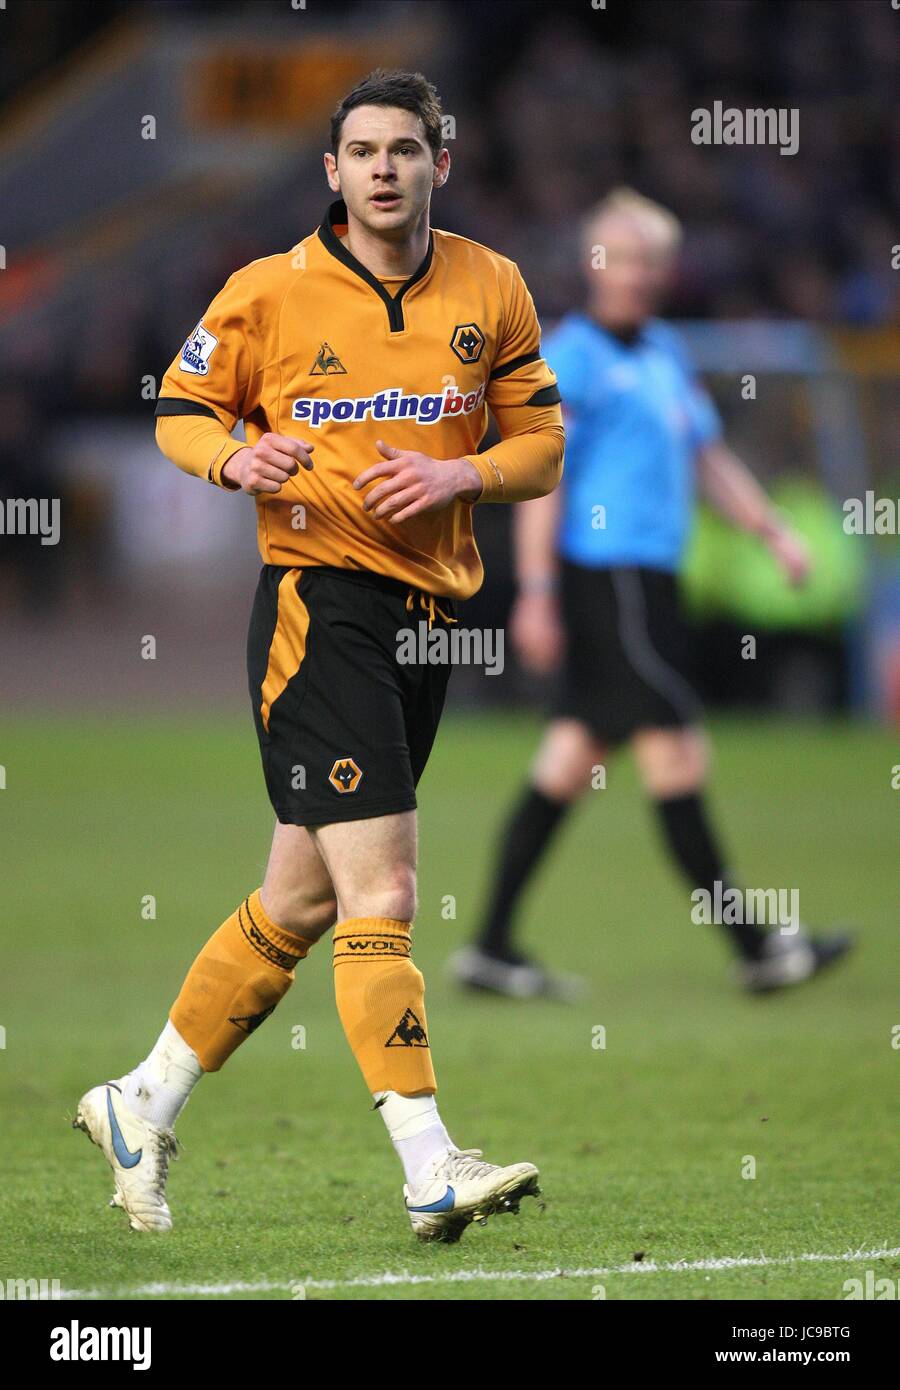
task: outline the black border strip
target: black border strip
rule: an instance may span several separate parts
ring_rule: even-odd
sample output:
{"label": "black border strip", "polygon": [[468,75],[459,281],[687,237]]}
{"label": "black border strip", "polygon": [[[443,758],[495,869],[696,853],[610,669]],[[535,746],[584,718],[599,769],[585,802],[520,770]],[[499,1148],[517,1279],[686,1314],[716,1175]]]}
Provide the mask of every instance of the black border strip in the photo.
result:
{"label": "black border strip", "polygon": [[219,421],[219,415],[208,405],[182,398],[160,397],[154,413],[156,417],[188,415],[197,415],[209,417]]}
{"label": "black border strip", "polygon": [[553,383],[539,389],[523,404],[527,406],[545,406],[562,403],[561,395],[557,384]]}
{"label": "black border strip", "polygon": [[493,370],[489,376],[492,381],[506,376],[525,366],[541,360],[541,354],[538,349],[531,353],[512,359]]}
{"label": "black border strip", "polygon": [[405,330],[402,301],[406,293],[427,274],[431,266],[434,250],[434,234],[429,229],[429,244],[425,257],[413,275],[402,284],[394,296],[390,295],[378,278],[359,261],[340,240],[334,231],[334,225],[347,223],[347,210],[343,200],[339,199],[329,206],[326,217],[318,229],[318,237],[329,253],[360,278],[378,295],[386,307],[391,333]]}

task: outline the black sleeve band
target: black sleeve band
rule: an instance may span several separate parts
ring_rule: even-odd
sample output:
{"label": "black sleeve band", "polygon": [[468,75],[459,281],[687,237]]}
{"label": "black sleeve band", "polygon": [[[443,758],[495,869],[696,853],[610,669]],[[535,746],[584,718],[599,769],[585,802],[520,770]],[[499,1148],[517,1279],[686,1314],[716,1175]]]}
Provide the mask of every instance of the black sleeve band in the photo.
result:
{"label": "black sleeve band", "polygon": [[212,408],[204,404],[181,398],[170,398],[162,397],[158,400],[155,412],[155,417],[186,415],[196,415],[205,416],[220,421],[218,416]]}
{"label": "black sleeve band", "polygon": [[522,367],[541,360],[540,350],[512,359],[493,370],[490,375],[490,380],[496,380],[512,373]]}
{"label": "black sleeve band", "polygon": [[558,384],[554,383],[538,389],[527,401],[520,403],[525,406],[547,406],[555,404],[562,404]]}

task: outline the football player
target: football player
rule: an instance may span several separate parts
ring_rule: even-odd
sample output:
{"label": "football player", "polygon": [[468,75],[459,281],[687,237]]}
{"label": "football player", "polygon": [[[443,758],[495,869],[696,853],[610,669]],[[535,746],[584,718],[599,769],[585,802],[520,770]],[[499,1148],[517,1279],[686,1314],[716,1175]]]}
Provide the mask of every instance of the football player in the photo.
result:
{"label": "football player", "polygon": [[[537,1188],[537,1168],[527,1161],[500,1167],[454,1145],[438,1111],[423,978],[410,957],[416,907],[416,785],[427,762],[444,701],[450,666],[397,662],[401,633],[457,623],[457,605],[481,586],[482,567],[473,532],[474,506],[538,498],[554,490],[561,476],[564,438],[556,379],[541,355],[539,326],[532,300],[515,263],[477,243],[430,227],[430,204],[451,169],[437,93],[421,74],[375,70],[345,97],[333,115],[325,171],[334,198],[318,228],[288,251],[264,257],[235,272],[198,322],[165,375],[156,411],[159,448],[179,467],[210,485],[255,496],[262,567],[248,635],[249,686],[265,781],[277,819],[265,878],[201,947],[151,1053],[132,1071],[82,1096],[75,1121],[102,1149],[115,1174],[115,1196],[137,1230],[166,1230],[172,1221],[164,1193],[176,1119],[198,1079],[219,1069],[277,1007],[310,949],[332,928],[336,1005],[350,1045],[404,1168],[406,1210],[419,1238],[455,1240],[470,1221],[513,1209]],[[491,407],[502,442],[480,453]],[[237,421],[245,422],[246,443],[231,437]]]}

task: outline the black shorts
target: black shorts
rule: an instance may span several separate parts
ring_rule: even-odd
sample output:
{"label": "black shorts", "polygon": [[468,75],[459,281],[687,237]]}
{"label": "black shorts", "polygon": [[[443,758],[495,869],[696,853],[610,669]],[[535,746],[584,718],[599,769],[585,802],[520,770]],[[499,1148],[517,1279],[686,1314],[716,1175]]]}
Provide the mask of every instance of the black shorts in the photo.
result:
{"label": "black shorts", "polygon": [[247,655],[250,692],[268,794],[280,822],[308,826],[387,815],[416,808],[415,788],[430,754],[444,702],[450,666],[398,663],[398,634],[425,619],[437,625],[457,616],[454,599],[434,598],[400,581],[368,572],[322,567],[299,569],[266,565],[261,571],[249,628]]}
{"label": "black shorts", "polygon": [[609,745],[622,742],[641,729],[692,726],[702,718],[702,707],[686,676],[687,631],[679,608],[677,580],[673,574],[644,567],[588,568],[563,561],[561,568],[561,612],[568,642],[561,691],[552,711],[555,717],[575,718],[588,725],[598,738]]}

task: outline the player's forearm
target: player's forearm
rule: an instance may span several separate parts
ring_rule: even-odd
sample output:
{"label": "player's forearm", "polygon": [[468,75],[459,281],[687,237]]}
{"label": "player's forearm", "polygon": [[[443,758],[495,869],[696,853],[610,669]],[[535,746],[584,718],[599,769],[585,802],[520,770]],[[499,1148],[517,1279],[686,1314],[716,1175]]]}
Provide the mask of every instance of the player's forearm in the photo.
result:
{"label": "player's forearm", "polygon": [[156,427],[156,442],[163,454],[185,472],[228,489],[235,489],[235,484],[222,476],[223,467],[235,454],[248,447],[240,441],[233,439],[221,422],[202,415],[173,415],[158,417]]}
{"label": "player's forearm", "polygon": [[710,502],[724,517],[743,530],[767,538],[782,528],[777,511],[760,485],[749,470],[725,444],[715,443],[706,446],[700,453],[700,475],[703,491]]}
{"label": "player's forearm", "polygon": [[[545,496],[556,488],[562,475],[565,436],[559,406],[553,406],[530,411],[527,419],[522,418],[528,407],[518,407],[519,417],[515,423],[521,427],[513,434],[505,427],[508,421],[497,412],[498,423],[503,437],[499,443],[483,453],[464,456],[478,469],[484,487],[478,502],[520,502]],[[504,417],[511,417],[512,411],[501,412]]]}
{"label": "player's forearm", "polygon": [[514,562],[515,574],[520,593],[552,593],[557,586],[558,565],[557,542],[561,504],[561,491],[555,490],[545,496],[527,501],[516,507],[513,520]]}

